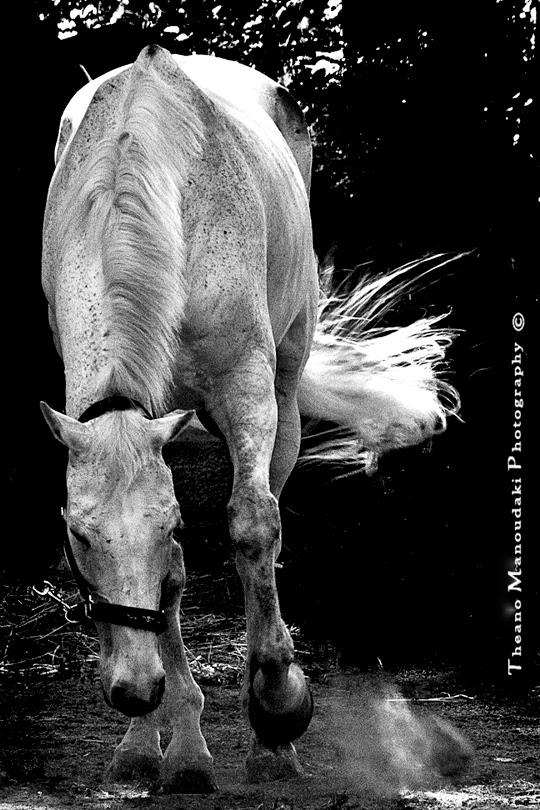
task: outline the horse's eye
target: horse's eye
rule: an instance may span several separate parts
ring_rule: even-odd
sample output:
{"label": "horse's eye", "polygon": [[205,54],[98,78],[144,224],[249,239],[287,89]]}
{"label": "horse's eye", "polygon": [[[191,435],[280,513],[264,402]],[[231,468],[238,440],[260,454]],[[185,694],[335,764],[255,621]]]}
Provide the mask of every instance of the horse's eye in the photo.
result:
{"label": "horse's eye", "polygon": [[70,527],[69,531],[72,536],[80,543],[85,546],[85,547],[90,548],[90,543],[88,539],[83,535],[77,531]]}

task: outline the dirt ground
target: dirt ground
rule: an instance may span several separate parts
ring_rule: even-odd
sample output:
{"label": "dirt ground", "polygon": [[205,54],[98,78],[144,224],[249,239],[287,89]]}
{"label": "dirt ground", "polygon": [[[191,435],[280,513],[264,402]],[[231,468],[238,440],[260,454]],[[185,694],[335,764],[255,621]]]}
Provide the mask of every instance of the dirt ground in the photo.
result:
{"label": "dirt ground", "polygon": [[[357,669],[340,669],[336,661],[319,661],[318,651],[293,633],[294,643],[311,678],[317,711],[308,730],[296,746],[305,774],[297,780],[254,785],[246,783],[244,763],[250,733],[240,711],[238,677],[242,668],[244,623],[237,577],[212,571],[190,581],[183,603],[183,631],[195,677],[200,680],[207,701],[201,725],[215,762],[219,792],[206,796],[165,796],[146,787],[105,784],[106,768],[127,727],[127,719],[105,705],[96,671],[97,647],[91,637],[62,630],[62,612],[34,598],[29,606],[20,590],[6,591],[0,622],[5,680],[0,677],[0,810],[112,810],[144,808],[163,810],[408,810],[465,808],[469,810],[540,806],[540,766],[539,687],[533,685],[518,696],[462,670],[436,665],[429,669],[394,668],[390,674],[366,674]],[[227,474],[227,460],[207,448],[195,478],[188,446],[172,463],[176,481],[189,480],[190,488],[178,492],[187,524],[197,509],[204,517],[196,539],[202,557],[222,557],[221,544]],[[350,495],[334,496],[313,490],[304,508],[297,492],[294,501],[296,512],[311,512],[314,501],[337,515]],[[241,610],[228,633],[231,617],[218,617],[229,603]],[[316,532],[311,523],[295,533],[316,543]],[[325,612],[340,600],[338,591],[325,593]],[[36,675],[36,663],[59,660],[61,648],[66,658],[62,666],[43,665]],[[349,563],[340,558],[338,544],[334,542],[335,564],[343,571]],[[330,525],[317,511],[326,543]],[[296,603],[307,598],[295,579]],[[220,470],[221,490],[214,487],[215,469]],[[17,661],[31,661],[26,674]],[[317,571],[309,567],[306,577],[316,577]],[[65,598],[76,599],[72,582],[71,591]],[[347,613],[339,603],[334,609]]]}
{"label": "dirt ground", "polygon": [[[540,741],[535,690],[520,699],[511,700],[485,690],[476,695],[452,672],[401,671],[389,679],[336,670],[321,675],[313,685],[317,708],[311,727],[296,746],[306,774],[298,780],[258,785],[247,785],[242,767],[249,736],[239,710],[239,687],[231,685],[205,687],[206,703],[202,726],[215,761],[220,791],[209,796],[164,796],[140,787],[103,784],[103,776],[114,747],[126,727],[126,719],[104,705],[97,678],[40,681],[2,694],[0,701],[2,740],[0,755],[0,810],[31,810],[77,808],[100,810],[127,808],[237,810],[415,810],[419,808],[458,808],[495,810],[499,808],[540,806]],[[465,772],[441,778],[428,738],[432,729],[457,729],[475,751]]]}

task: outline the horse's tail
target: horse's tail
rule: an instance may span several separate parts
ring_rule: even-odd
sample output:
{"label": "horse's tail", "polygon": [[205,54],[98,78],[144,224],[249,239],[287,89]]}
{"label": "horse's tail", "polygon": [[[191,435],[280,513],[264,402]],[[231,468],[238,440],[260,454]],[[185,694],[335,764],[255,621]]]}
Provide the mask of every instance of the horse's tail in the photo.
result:
{"label": "horse's tail", "polygon": [[310,355],[299,386],[299,407],[303,416],[337,425],[310,438],[311,448],[303,451],[300,461],[330,461],[373,469],[379,456],[389,450],[417,444],[446,429],[447,415],[459,413],[459,394],[454,387],[440,378],[446,351],[456,335],[454,330],[437,327],[444,315],[426,316],[405,327],[382,327],[382,318],[414,288],[418,288],[420,278],[460,256],[438,255],[407,264],[389,273],[360,282],[350,293],[329,294],[324,291],[331,283],[332,270],[322,274],[322,293],[317,327]]}

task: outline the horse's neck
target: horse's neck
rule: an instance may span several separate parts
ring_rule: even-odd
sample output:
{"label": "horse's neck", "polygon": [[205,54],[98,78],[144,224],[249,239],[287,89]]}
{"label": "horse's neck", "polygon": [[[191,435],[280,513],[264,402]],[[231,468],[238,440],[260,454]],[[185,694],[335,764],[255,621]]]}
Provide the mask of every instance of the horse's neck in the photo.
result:
{"label": "horse's neck", "polygon": [[55,315],[65,369],[66,389],[66,412],[75,418],[100,397],[100,385],[109,361],[105,345],[106,330],[104,315],[103,274],[100,266],[96,262],[85,261],[81,250],[75,249],[74,254],[68,257],[69,266],[64,268],[57,280]]}

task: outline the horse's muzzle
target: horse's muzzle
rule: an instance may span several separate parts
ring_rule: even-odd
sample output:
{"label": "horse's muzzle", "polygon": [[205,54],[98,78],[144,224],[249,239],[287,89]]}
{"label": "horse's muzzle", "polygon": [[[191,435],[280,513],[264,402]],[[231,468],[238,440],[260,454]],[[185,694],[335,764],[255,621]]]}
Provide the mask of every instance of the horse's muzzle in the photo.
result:
{"label": "horse's muzzle", "polygon": [[147,695],[141,695],[140,691],[136,690],[132,684],[128,682],[119,681],[113,684],[108,695],[106,689],[103,690],[106,702],[113,708],[130,717],[135,717],[147,714],[158,708],[163,696],[165,685],[165,675],[151,685]]}

